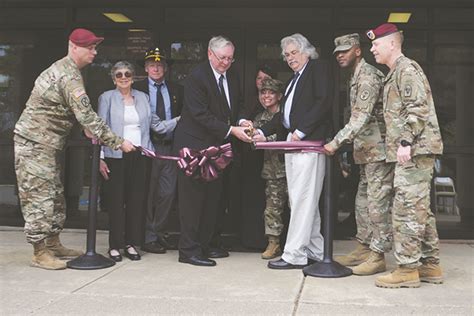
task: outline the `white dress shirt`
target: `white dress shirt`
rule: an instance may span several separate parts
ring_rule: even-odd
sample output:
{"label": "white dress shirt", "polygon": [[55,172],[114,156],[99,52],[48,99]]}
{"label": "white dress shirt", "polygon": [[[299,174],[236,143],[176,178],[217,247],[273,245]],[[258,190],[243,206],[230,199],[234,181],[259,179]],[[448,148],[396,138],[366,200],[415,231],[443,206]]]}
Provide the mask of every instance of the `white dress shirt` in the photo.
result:
{"label": "white dress shirt", "polygon": [[[306,67],[308,62],[307,62],[300,71],[298,71],[299,75],[294,85],[292,90],[287,97],[285,103],[284,107],[284,111],[283,124],[286,129],[290,129],[290,115],[292,107],[294,94],[298,83]],[[301,139],[305,137],[306,135],[302,132],[298,130],[295,130],[295,132],[298,136]],[[289,89],[291,85],[291,82],[290,84],[285,91],[285,95],[287,94]]]}

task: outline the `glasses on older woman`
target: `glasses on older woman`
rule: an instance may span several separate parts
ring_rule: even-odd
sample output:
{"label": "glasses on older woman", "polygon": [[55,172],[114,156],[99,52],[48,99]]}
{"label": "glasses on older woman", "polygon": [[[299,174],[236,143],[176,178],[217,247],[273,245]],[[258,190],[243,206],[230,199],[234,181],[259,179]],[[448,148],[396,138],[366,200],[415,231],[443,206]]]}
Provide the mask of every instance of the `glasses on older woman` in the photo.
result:
{"label": "glasses on older woman", "polygon": [[124,72],[116,72],[115,74],[115,78],[119,79],[123,77],[130,78],[132,77],[132,73],[128,71]]}

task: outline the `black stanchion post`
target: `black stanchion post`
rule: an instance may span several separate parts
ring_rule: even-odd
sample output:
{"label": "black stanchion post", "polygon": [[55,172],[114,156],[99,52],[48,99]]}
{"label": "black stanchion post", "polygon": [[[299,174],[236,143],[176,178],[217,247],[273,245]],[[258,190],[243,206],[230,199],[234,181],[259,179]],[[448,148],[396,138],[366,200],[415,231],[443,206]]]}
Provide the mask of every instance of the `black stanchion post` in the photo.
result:
{"label": "black stanchion post", "polygon": [[326,156],[326,168],[324,188],[324,220],[323,224],[324,238],[324,256],[322,262],[317,262],[304,268],[302,273],[306,276],[330,278],[344,277],[352,274],[352,270],[332,260],[333,250],[333,238],[334,234],[333,229],[334,215],[333,208],[334,210],[333,201],[333,162],[334,158],[331,156]]}
{"label": "black stanchion post", "polygon": [[96,247],[96,221],[97,209],[98,189],[100,154],[100,145],[95,141],[93,141],[92,152],[91,181],[89,193],[88,221],[87,236],[87,249],[86,253],[72,260],[67,263],[68,268],[84,270],[89,270],[105,268],[115,265],[115,261],[96,253],[95,249]]}

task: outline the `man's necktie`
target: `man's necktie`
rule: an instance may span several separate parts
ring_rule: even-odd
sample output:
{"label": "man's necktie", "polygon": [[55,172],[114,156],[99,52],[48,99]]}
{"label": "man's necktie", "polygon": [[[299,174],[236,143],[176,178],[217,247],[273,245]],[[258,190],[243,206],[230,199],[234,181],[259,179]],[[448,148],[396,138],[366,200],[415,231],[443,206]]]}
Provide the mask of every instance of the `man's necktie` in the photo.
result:
{"label": "man's necktie", "polygon": [[219,78],[219,88],[221,95],[223,98],[226,106],[230,108],[227,97],[225,91],[223,83],[224,77],[222,74]]}
{"label": "man's necktie", "polygon": [[289,88],[287,93],[285,94],[285,98],[286,97],[290,94],[293,89],[296,82],[300,74],[298,73],[300,72],[295,72],[297,73],[294,73],[290,86],[290,88]]}
{"label": "man's necktie", "polygon": [[155,83],[154,85],[155,85],[157,89],[156,98],[156,113],[161,120],[166,120],[166,116],[164,99],[162,94],[161,91],[161,87],[164,85]]}

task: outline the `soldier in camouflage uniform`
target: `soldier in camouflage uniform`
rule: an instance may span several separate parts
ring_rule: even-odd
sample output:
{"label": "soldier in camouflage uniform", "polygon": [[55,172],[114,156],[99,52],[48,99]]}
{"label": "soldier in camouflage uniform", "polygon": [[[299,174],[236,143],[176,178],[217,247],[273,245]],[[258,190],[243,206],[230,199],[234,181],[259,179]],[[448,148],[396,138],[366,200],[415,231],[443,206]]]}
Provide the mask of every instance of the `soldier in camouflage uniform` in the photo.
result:
{"label": "soldier in camouflage uniform", "polygon": [[345,256],[336,257],[335,260],[346,266],[354,266],[353,273],[359,275],[369,275],[385,271],[386,269],[384,253],[391,251],[391,229],[390,206],[392,194],[393,165],[385,163],[385,127],[382,109],[383,73],[363,60],[358,33],[341,36],[335,39],[335,48],[334,53],[340,66],[351,70],[350,91],[351,116],[349,122],[337,134],[332,141],[324,146],[328,154],[332,154],[345,143],[354,143],[354,162],[360,166],[360,180],[356,197],[355,211],[357,224],[357,236],[358,244],[354,251]]}
{"label": "soldier in camouflage uniform", "polygon": [[442,271],[439,265],[439,242],[434,214],[430,211],[430,187],[433,171],[435,156],[443,153],[443,145],[429,83],[419,64],[403,55],[401,51],[403,36],[394,24],[385,23],[373,30],[368,31],[367,36],[373,41],[371,50],[377,62],[386,65],[391,69],[384,82],[384,117],[387,129],[386,140],[386,160],[395,166],[393,186],[395,193],[393,202],[392,217],[395,257],[399,267],[391,273],[377,278],[375,284],[380,287],[398,288],[403,287],[420,287],[420,281],[435,283],[443,283]]}
{"label": "soldier in camouflage uniform", "polygon": [[[282,216],[288,197],[285,167],[282,155],[274,151],[265,151],[263,167],[261,175],[266,181],[266,186],[265,190],[266,196],[266,207],[264,213],[265,229],[265,233],[268,239],[268,245],[266,249],[262,254],[262,259],[271,259],[281,255],[280,238],[283,228],[283,223]],[[266,110],[256,115],[253,124],[254,128],[259,128],[271,120],[275,114],[279,112],[279,103],[282,97],[283,85],[281,81],[267,78],[262,81],[262,86],[259,92],[259,100],[261,104]],[[276,141],[276,134],[266,137],[266,141]]]}
{"label": "soldier in camouflage uniform", "polygon": [[80,69],[92,62],[96,54],[96,47],[103,39],[84,29],[76,29],[70,34],[68,55],[54,63],[37,78],[26,107],[16,125],[14,130],[15,164],[21,207],[25,222],[26,240],[34,246],[33,266],[49,269],[66,269],[66,263],[57,257],[71,257],[81,255],[82,252],[66,248],[60,243],[59,236],[65,220],[65,204],[63,188],[60,177],[60,157],[71,129],[76,119],[87,131],[87,135],[101,140],[105,145],[128,152],[134,150],[133,144],[112,133],[108,126],[93,111],[88,97],[85,91]]}

